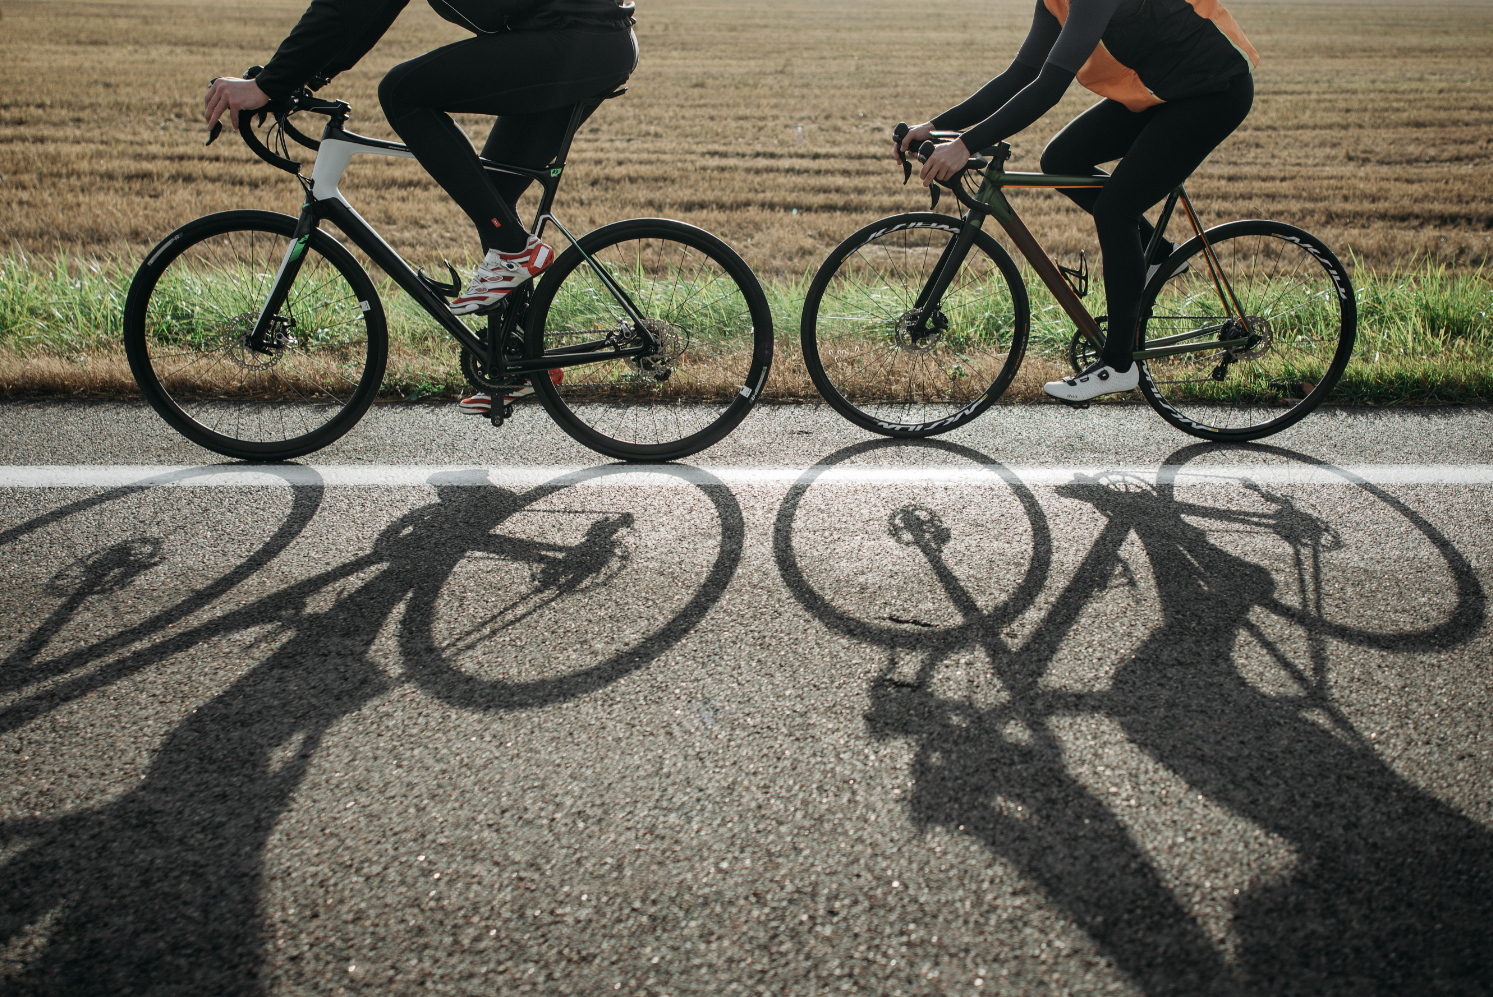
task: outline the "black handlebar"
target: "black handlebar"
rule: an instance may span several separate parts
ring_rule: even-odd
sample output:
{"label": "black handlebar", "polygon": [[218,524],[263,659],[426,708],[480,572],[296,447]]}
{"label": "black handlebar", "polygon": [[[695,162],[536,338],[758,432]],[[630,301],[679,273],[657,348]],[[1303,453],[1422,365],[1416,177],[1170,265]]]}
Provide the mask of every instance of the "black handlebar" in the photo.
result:
{"label": "black handlebar", "polygon": [[[964,173],[972,169],[982,171],[994,167],[999,173],[1010,154],[1010,146],[1003,141],[988,149],[981,150],[975,155],[969,158],[965,165],[947,180],[934,181],[937,185],[952,192],[958,201],[971,210],[986,214],[990,212],[989,207],[968,195],[959,179]],[[961,137],[959,132],[935,131],[932,140],[924,141],[917,150],[916,157],[919,162],[926,163],[940,145]],[[902,143],[911,129],[905,122],[899,122],[893,130],[893,140],[897,158],[903,167],[905,184],[911,175],[912,165],[902,151]],[[936,190],[933,203],[937,203]]]}
{"label": "black handlebar", "polygon": [[[281,131],[299,144],[313,151],[319,150],[320,142],[304,134],[290,122],[289,117],[294,112],[303,110],[327,114],[339,120],[344,120],[351,107],[344,102],[318,99],[307,89],[301,88],[287,98],[269,103],[258,109],[240,112],[238,130],[245,143],[259,158],[281,170],[299,175],[301,164],[275,152],[265,145],[254,132],[254,118],[262,125],[268,115],[273,114]],[[207,141],[208,146],[217,139],[222,129],[221,118],[214,126]],[[254,79],[263,70],[263,66],[251,66],[244,74],[244,79]]]}

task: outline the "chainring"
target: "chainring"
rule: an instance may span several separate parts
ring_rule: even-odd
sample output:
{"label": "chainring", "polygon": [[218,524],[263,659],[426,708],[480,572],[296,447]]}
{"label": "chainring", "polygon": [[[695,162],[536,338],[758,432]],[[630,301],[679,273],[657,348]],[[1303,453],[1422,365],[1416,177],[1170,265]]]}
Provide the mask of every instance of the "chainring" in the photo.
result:
{"label": "chainring", "polygon": [[481,365],[473,354],[463,346],[460,356],[460,370],[467,381],[474,389],[493,394],[501,394],[509,389],[520,387],[528,383],[528,377],[509,375],[499,379],[490,378],[481,370]]}

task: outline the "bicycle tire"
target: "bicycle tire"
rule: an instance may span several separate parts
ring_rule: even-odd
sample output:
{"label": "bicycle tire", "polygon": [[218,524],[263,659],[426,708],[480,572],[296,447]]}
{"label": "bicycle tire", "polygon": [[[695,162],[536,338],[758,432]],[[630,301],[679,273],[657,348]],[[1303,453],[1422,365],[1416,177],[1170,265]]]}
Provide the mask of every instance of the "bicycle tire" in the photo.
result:
{"label": "bicycle tire", "polygon": [[747,263],[720,239],[697,227],[668,219],[635,219],[606,225],[582,237],[545,271],[530,302],[525,355],[533,360],[554,349],[608,339],[623,346],[630,342],[631,319],[586,259],[587,255],[624,289],[661,343],[658,355],[561,368],[562,377],[531,377],[537,396],[556,423],[575,440],[606,456],[627,461],[666,461],[684,458],[715,444],[738,426],[763,392],[773,354],[772,319],[766,296]]}
{"label": "bicycle tire", "polygon": [[1010,255],[987,233],[977,232],[972,247],[941,300],[939,317],[947,326],[915,344],[905,331],[920,293],[933,276],[945,247],[960,232],[960,222],[944,214],[917,212],[884,218],[857,231],[833,250],[812,281],[802,310],[801,343],[806,367],[821,397],[849,421],[869,431],[898,438],[925,437],[949,431],[979,416],[1007,389],[1025,356],[1031,311],[1025,286]]}
{"label": "bicycle tire", "polygon": [[155,246],[133,277],[124,309],[124,343],[132,371],[145,398],[167,423],[197,445],[231,458],[247,460],[287,460],[320,449],[344,435],[365,413],[381,385],[387,356],[387,331],[383,309],[370,278],[349,252],[324,231],[312,231],[297,277],[279,314],[288,320],[281,342],[264,354],[251,350],[246,343],[298,224],[295,217],[266,211],[236,210],[205,216],[184,225]]}
{"label": "bicycle tire", "polygon": [[[1279,432],[1305,417],[1327,397],[1351,358],[1356,336],[1356,305],[1352,285],[1343,266],[1323,242],[1299,228],[1275,221],[1247,219],[1209,229],[1205,235],[1248,320],[1249,329],[1264,340],[1241,351],[1203,351],[1141,361],[1139,385],[1145,398],[1163,419],[1184,432],[1209,441],[1244,442]],[[1154,279],[1143,296],[1144,340],[1149,342],[1219,324],[1218,338],[1237,337],[1238,324],[1232,330],[1223,323],[1222,298],[1203,255],[1203,239],[1195,237],[1174,252],[1158,273],[1172,274],[1187,261],[1189,269],[1169,279]]]}

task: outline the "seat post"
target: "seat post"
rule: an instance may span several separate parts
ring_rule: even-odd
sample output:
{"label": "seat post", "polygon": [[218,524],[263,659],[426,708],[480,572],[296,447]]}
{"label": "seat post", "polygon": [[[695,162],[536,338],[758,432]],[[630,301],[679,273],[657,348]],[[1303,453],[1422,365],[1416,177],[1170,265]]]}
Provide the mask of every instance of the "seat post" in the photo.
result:
{"label": "seat post", "polygon": [[574,137],[587,115],[599,105],[600,101],[588,100],[575,104],[560,147],[552,163],[553,166],[562,167],[566,164],[568,153]]}

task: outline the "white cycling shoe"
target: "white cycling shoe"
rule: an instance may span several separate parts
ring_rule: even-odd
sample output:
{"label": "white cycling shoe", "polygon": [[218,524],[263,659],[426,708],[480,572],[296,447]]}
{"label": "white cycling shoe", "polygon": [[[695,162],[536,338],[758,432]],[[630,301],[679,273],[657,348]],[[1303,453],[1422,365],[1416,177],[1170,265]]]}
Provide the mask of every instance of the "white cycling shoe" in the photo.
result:
{"label": "white cycling shoe", "polygon": [[1048,382],[1044,385],[1044,391],[1051,396],[1067,402],[1081,402],[1090,400],[1101,395],[1128,391],[1138,387],[1139,375],[1138,364],[1132,363],[1129,371],[1117,372],[1100,359],[1081,372],[1063,380]]}
{"label": "white cycling shoe", "polygon": [[[1169,280],[1191,269],[1189,259],[1184,259],[1169,273],[1166,275],[1165,280]],[[1155,276],[1161,269],[1163,263],[1158,263],[1150,266],[1147,270],[1143,286],[1149,286]]]}

